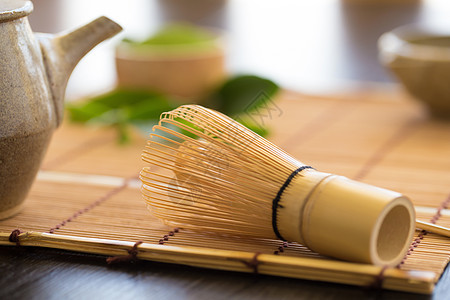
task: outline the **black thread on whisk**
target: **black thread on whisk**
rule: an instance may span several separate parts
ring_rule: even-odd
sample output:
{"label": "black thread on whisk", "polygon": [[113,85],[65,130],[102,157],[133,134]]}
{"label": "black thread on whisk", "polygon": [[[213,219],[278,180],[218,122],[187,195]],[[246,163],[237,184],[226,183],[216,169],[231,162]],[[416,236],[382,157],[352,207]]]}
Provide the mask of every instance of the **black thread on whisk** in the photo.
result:
{"label": "black thread on whisk", "polygon": [[272,203],[272,224],[273,230],[277,237],[281,240],[285,241],[285,240],[281,235],[278,229],[277,224],[277,211],[278,207],[283,207],[283,206],[279,204],[279,202],[284,191],[289,185],[292,180],[297,174],[306,169],[314,169],[313,167],[309,166],[302,166],[291,173],[290,175],[281,187],[278,192]]}

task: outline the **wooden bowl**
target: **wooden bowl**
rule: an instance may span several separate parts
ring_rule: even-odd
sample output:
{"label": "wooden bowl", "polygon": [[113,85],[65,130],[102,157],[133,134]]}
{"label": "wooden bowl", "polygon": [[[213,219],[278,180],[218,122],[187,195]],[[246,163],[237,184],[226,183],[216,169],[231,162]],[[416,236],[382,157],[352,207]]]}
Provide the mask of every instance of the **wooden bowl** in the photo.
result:
{"label": "wooden bowl", "polygon": [[115,56],[117,74],[119,87],[146,89],[157,91],[170,95],[182,102],[199,102],[225,78],[225,61],[224,44],[220,34],[216,34],[216,38],[210,41],[192,44],[164,45],[141,45],[137,47],[124,42],[118,45]]}

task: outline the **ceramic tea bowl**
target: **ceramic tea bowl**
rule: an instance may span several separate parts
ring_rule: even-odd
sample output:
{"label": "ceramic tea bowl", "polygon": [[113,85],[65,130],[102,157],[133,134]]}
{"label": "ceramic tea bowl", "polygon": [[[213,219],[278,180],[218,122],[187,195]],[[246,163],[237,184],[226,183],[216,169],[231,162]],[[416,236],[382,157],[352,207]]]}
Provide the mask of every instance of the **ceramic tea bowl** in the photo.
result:
{"label": "ceramic tea bowl", "polygon": [[382,35],[378,42],[381,62],[394,73],[398,79],[413,96],[424,103],[433,117],[441,118],[450,120],[450,29],[433,25],[416,25],[403,26],[395,29]]}

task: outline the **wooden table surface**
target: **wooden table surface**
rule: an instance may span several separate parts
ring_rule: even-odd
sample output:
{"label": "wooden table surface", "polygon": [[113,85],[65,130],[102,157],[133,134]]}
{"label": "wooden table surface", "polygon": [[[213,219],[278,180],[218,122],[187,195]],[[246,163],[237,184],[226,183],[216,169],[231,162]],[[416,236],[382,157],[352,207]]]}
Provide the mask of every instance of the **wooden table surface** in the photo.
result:
{"label": "wooden table surface", "polygon": [[[19,249],[8,247],[0,247],[0,268],[2,272],[0,279],[0,299],[195,299],[411,299],[430,299],[430,296],[387,291],[377,291],[350,286],[269,276],[229,272],[142,261],[130,264],[107,266],[104,257],[56,250],[31,248]],[[450,276],[449,268],[440,280],[447,283],[438,285],[433,296],[434,299],[448,299]]]}
{"label": "wooden table surface", "polygon": [[[109,298],[134,299],[139,298],[186,299],[270,299],[274,298],[289,299],[428,299],[431,297],[397,292],[371,290],[350,286],[268,276],[219,271],[140,261],[130,264],[107,266],[103,256],[82,254],[51,249],[0,247],[0,299],[100,299]],[[309,53],[319,51],[322,56],[293,61],[299,46],[286,53],[282,68],[274,68],[273,64],[263,59],[277,50],[270,41],[271,47],[250,59],[255,50],[264,45],[264,37],[249,45],[242,35],[258,32],[258,25],[265,20],[275,25],[284,18],[282,13],[270,15],[272,2],[266,0],[261,7],[255,5],[254,10],[248,5],[240,5],[233,1],[215,1],[217,6],[202,5],[202,1],[196,1],[194,6],[212,10],[214,14],[201,13],[195,14],[196,10],[182,7],[175,1],[149,1],[146,5],[147,13],[154,19],[140,20],[152,29],[163,20],[190,19],[203,24],[220,26],[242,34],[235,34],[235,41],[241,48],[235,48],[231,60],[233,70],[254,72],[269,76],[272,69],[275,78],[283,84],[304,88],[321,86],[324,90],[348,81],[371,81],[386,82],[392,80],[376,61],[376,38],[381,32],[402,24],[439,18],[448,14],[448,5],[430,4],[426,1],[405,1],[389,4],[385,1],[381,4],[364,6],[352,1],[340,1],[329,10],[323,10],[323,3],[313,8],[305,7],[286,36],[297,36],[311,42],[320,41],[309,35],[307,30],[296,30],[295,25],[304,28],[312,23],[327,42],[320,44],[310,44]],[[125,14],[122,1],[97,1],[95,9],[89,10],[82,6],[93,1],[76,1],[69,5],[69,1],[36,0],[32,25],[35,30],[53,32],[82,23],[93,15],[102,14],[102,7],[111,14],[116,13],[118,21],[132,29],[136,20]],[[75,71],[69,90],[69,97],[79,97],[78,92],[89,93],[108,88],[115,78],[109,74],[104,76],[89,72],[94,56]],[[432,295],[433,299],[450,299],[450,271],[448,267]],[[294,68],[311,69],[308,60],[318,66],[310,77]],[[283,6],[283,12],[289,14],[290,1]],[[322,27],[317,27],[320,18],[329,20]],[[296,65],[283,73],[290,62]],[[260,21],[253,26],[248,23],[253,19]],[[139,5],[145,1],[130,1]],[[107,66],[107,71],[113,71],[113,67]]]}

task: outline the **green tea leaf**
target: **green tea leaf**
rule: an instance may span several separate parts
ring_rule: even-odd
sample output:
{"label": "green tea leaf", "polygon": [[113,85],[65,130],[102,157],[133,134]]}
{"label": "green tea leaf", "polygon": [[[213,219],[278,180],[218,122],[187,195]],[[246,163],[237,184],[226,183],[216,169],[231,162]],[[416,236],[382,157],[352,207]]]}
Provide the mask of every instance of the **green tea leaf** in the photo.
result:
{"label": "green tea leaf", "polygon": [[207,104],[211,107],[216,109],[230,116],[233,116],[244,113],[248,113],[256,109],[272,99],[279,90],[279,86],[272,81],[267,79],[252,75],[241,75],[229,79],[207,100]]}
{"label": "green tea leaf", "polygon": [[161,96],[154,96],[151,100],[138,102],[133,105],[129,105],[123,108],[125,109],[127,115],[127,119],[131,121],[140,120],[159,119],[161,113],[165,111],[172,110],[175,106],[165,98]]}
{"label": "green tea leaf", "polygon": [[98,124],[115,127],[118,131],[120,144],[128,141],[129,137],[129,125],[137,124],[141,121],[157,120],[162,112],[173,109],[175,106],[168,98],[160,94],[153,92],[138,90],[114,90],[114,91],[95,97],[86,102],[76,103],[69,103],[67,106],[70,120],[74,122],[94,124]]}
{"label": "green tea leaf", "polygon": [[[70,120],[75,122],[111,126],[117,129],[120,143],[126,143],[129,139],[129,127],[133,126],[145,132],[150,131],[152,126],[158,122],[161,113],[175,109],[178,105],[170,101],[168,97],[155,92],[140,90],[126,90],[118,89],[83,102],[69,103],[67,107]],[[208,100],[207,105],[235,118],[252,130],[263,136],[267,135],[268,130],[251,119],[249,112],[254,111],[263,106],[274,97],[279,89],[278,85],[267,79],[255,76],[247,75],[233,77],[225,82]],[[186,130],[174,128],[186,135],[195,138],[197,137]],[[180,122],[194,129],[199,129],[189,122],[179,119]]]}
{"label": "green tea leaf", "polygon": [[117,108],[127,106],[133,106],[138,103],[145,102],[151,99],[151,100],[163,98],[168,101],[165,97],[158,93],[150,91],[145,90],[133,89],[117,89],[107,93],[93,98],[88,102],[93,103],[100,103],[107,106],[111,108]]}
{"label": "green tea leaf", "polygon": [[81,104],[74,104],[70,103],[66,105],[69,112],[71,121],[83,123],[88,121],[101,115],[111,109],[109,107],[101,103],[93,102],[88,102]]}

